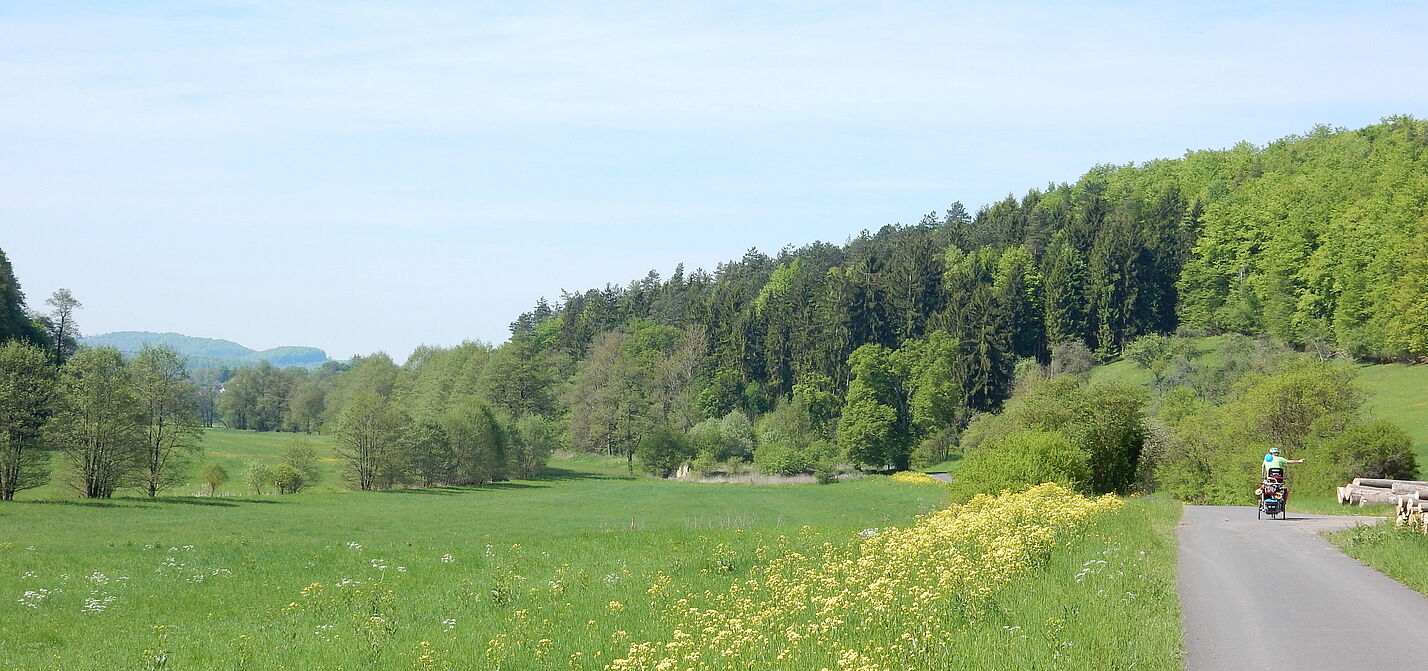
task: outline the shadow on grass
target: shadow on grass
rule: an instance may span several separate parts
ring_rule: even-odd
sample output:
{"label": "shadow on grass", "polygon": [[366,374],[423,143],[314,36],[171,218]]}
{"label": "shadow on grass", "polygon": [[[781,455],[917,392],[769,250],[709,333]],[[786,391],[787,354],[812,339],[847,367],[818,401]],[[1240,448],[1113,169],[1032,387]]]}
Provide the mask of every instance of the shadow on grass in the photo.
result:
{"label": "shadow on grass", "polygon": [[634,480],[635,476],[624,474],[609,474],[574,470],[556,467],[548,467],[532,480],[534,481],[595,480]]}
{"label": "shadow on grass", "polygon": [[436,496],[446,496],[458,494],[471,488],[451,486],[433,486],[424,488],[409,488],[388,490],[384,493],[395,494],[406,494]]}
{"label": "shadow on grass", "polygon": [[158,497],[150,499],[140,499],[159,503],[222,507],[236,507],[242,504],[289,504],[291,501],[272,499],[261,499],[226,497]]}
{"label": "shadow on grass", "polygon": [[528,481],[520,482],[503,481],[476,485],[454,486],[437,486],[422,488],[410,488],[394,489],[375,492],[381,494],[422,495],[431,496],[448,496],[457,494],[492,490],[512,490],[544,488],[549,486]]}
{"label": "shadow on grass", "polygon": [[35,500],[17,502],[27,505],[55,505],[100,508],[152,508],[156,506],[140,503],[128,503],[126,499],[112,500],[82,500]]}

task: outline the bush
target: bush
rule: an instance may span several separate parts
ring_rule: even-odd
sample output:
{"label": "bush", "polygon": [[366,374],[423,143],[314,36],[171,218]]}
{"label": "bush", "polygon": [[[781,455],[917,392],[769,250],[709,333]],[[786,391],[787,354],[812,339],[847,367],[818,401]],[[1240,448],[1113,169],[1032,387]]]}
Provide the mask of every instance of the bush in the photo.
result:
{"label": "bush", "polygon": [[765,443],[754,452],[754,464],[761,473],[772,475],[780,475],[789,476],[810,471],[813,465],[812,460],[806,452],[786,443]]}
{"label": "bush", "polygon": [[[1281,360],[1279,372],[1267,375],[1248,369],[1234,385],[1233,397],[1221,407],[1204,404],[1190,391],[1177,390],[1162,401],[1161,418],[1170,423],[1169,443],[1161,449],[1154,470],[1156,482],[1171,494],[1191,503],[1230,505],[1252,504],[1254,483],[1261,479],[1262,457],[1270,447],[1280,447],[1289,459],[1308,458],[1307,463],[1290,467],[1290,485],[1303,494],[1328,494],[1352,478],[1380,473],[1411,474],[1416,467],[1406,435],[1386,422],[1365,422],[1360,416],[1361,393],[1354,387],[1352,368],[1308,359]],[[1236,341],[1246,351],[1245,360],[1256,357],[1253,340]]]}
{"label": "bush", "polygon": [[523,415],[514,425],[508,456],[509,470],[514,477],[525,478],[532,478],[540,474],[545,468],[550,455],[555,449],[559,440],[558,431],[553,422],[542,416],[534,414]]}
{"label": "bush", "polygon": [[304,473],[290,464],[280,463],[270,468],[270,475],[271,481],[281,494],[292,494],[297,493],[307,484]]}
{"label": "bush", "polygon": [[635,452],[635,458],[647,473],[661,477],[670,477],[686,461],[695,455],[690,448],[690,442],[685,435],[667,428],[660,428],[646,435],[639,442]]}
{"label": "bush", "polygon": [[317,453],[314,447],[306,440],[294,439],[285,446],[280,459],[280,463],[288,465],[300,472],[303,477],[303,486],[314,484],[318,482],[320,478]]}
{"label": "bush", "polygon": [[964,501],[979,493],[995,493],[1005,490],[1020,491],[1038,484],[1054,482],[1083,493],[1091,491],[1092,476],[1087,453],[1073,446],[1066,437],[1056,432],[1033,430],[1021,430],[1003,436],[969,453],[951,488],[954,499]]}
{"label": "bush", "polygon": [[243,479],[244,483],[253,488],[256,494],[262,495],[264,488],[271,484],[272,480],[272,475],[270,467],[261,463],[253,462],[248,465],[244,470]]}
{"label": "bush", "polygon": [[1358,477],[1398,479],[1413,479],[1416,475],[1418,467],[1410,436],[1397,426],[1386,421],[1378,420],[1367,422],[1356,421],[1343,426],[1325,426],[1326,436],[1313,443],[1305,453],[1306,463],[1292,467],[1296,469],[1295,483],[1305,491],[1318,494],[1326,494]]}
{"label": "bush", "polygon": [[222,485],[230,479],[226,470],[220,465],[216,463],[209,463],[203,467],[200,474],[200,478],[208,487],[210,496],[214,495],[217,487]]}
{"label": "bush", "polygon": [[1140,388],[1117,384],[1087,384],[1079,377],[1063,375],[1038,384],[1011,402],[1003,413],[976,417],[963,434],[962,449],[970,457],[973,452],[999,443],[1012,433],[1027,430],[1058,432],[1074,447],[1085,453],[1090,471],[1088,482],[1091,493],[1128,492],[1135,482],[1141,451],[1146,433],[1143,411],[1147,394]]}
{"label": "bush", "polygon": [[921,441],[913,450],[911,454],[911,465],[918,468],[925,468],[946,461],[958,444],[958,434],[954,427],[944,427],[929,437]]}

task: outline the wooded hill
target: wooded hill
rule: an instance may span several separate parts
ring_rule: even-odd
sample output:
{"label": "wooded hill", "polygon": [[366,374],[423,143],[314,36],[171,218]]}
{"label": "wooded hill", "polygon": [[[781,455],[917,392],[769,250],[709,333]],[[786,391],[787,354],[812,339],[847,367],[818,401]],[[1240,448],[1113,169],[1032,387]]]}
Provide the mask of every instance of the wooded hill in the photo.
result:
{"label": "wooded hill", "polygon": [[[660,474],[690,459],[700,471],[750,459],[765,472],[826,471],[834,463],[874,469],[937,461],[976,413],[997,410],[1009,395],[1018,360],[1049,362],[1054,351],[1112,359],[1141,335],[1172,332],[1264,334],[1296,348],[1365,359],[1415,361],[1428,354],[1428,123],[1405,116],[1355,131],[1322,127],[1260,147],[1248,143],[1140,164],[1096,166],[1073,184],[1051,184],[970,212],[957,203],[912,225],[889,225],[838,244],[816,242],[769,255],[753,250],[710,271],[684,269],[541,301],[513,322],[507,344],[418,349],[402,366],[381,353],[314,371],[247,368],[226,383],[220,410],[239,427],[317,430],[325,422],[359,422],[358,407],[388,415],[391,437],[426,426],[424,435],[473,435],[469,449],[497,454],[505,447],[504,429],[529,416],[559,427],[562,441],[573,449],[623,455]],[[480,432],[461,427],[469,417],[483,417]],[[1131,459],[1140,452],[1138,439],[1126,443]],[[424,438],[406,443],[445,448]]]}
{"label": "wooded hill", "polygon": [[851,351],[869,342],[892,348],[940,329],[959,342],[968,406],[985,410],[1004,397],[1015,356],[1047,357],[1048,344],[1079,339],[1107,358],[1134,336],[1184,327],[1265,334],[1294,345],[1337,350],[1368,359],[1414,359],[1428,354],[1428,124],[1398,116],[1356,132],[1319,127],[1306,136],[1290,136],[1262,148],[1245,143],[1228,150],[1191,152],[1182,158],[1123,166],[1097,166],[1076,183],[1054,185],[996,203],[970,216],[959,204],[910,226],[887,226],[838,246],[821,242],[784,250],[774,257],[752,251],[710,273],[677,271],[664,281],[654,272],[627,285],[565,294],[553,307],[542,302],[511,326],[518,346],[584,359],[597,335],[645,320],[675,326],[698,324],[708,333],[712,371],[731,371],[770,399],[788,395],[797,381],[816,374],[846,385]]}

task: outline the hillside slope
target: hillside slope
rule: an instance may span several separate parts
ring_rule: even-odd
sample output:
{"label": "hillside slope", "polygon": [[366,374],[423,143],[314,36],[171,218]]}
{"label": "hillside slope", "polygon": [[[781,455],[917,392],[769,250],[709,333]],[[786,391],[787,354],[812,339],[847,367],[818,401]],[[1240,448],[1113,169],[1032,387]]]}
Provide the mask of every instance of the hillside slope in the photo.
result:
{"label": "hillside slope", "polygon": [[311,347],[286,346],[257,351],[228,340],[198,337],[175,333],[158,333],[139,331],[123,331],[103,334],[81,339],[81,345],[93,347],[112,347],[127,355],[137,354],[144,345],[171,347],[179,353],[189,358],[189,368],[195,369],[252,365],[262,361],[267,361],[277,367],[296,366],[316,366],[330,360],[322,349]]}
{"label": "hillside slope", "polygon": [[[1392,422],[1408,433],[1413,440],[1421,474],[1428,471],[1428,390],[1428,365],[1390,364],[1357,364],[1357,383],[1367,396],[1366,409],[1376,416]],[[1128,360],[1123,359],[1094,368],[1091,375],[1092,382],[1117,382],[1148,387],[1153,384],[1151,373]],[[1218,355],[1219,337],[1196,339],[1195,346],[1197,353],[1192,359],[1198,362],[1212,363]]]}

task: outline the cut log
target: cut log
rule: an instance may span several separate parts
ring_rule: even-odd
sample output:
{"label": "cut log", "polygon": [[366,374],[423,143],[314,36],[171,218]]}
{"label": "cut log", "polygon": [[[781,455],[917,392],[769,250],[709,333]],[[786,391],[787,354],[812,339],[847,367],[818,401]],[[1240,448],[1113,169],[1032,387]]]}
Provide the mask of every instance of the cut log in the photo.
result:
{"label": "cut log", "polygon": [[1346,492],[1349,504],[1366,505],[1398,505],[1398,496],[1387,489],[1359,486],[1351,486],[1346,488]]}
{"label": "cut log", "polygon": [[1409,502],[1417,500],[1413,498],[1401,495],[1397,497],[1396,510],[1400,515],[1408,515]]}
{"label": "cut log", "polygon": [[1361,486],[1388,489],[1397,484],[1428,486],[1428,481],[1418,481],[1368,478],[1356,478],[1352,481],[1351,486]]}
{"label": "cut log", "polygon": [[1341,486],[1336,488],[1336,498],[1338,503],[1342,505],[1347,503],[1346,487]]}
{"label": "cut log", "polygon": [[1411,494],[1416,495],[1424,500],[1428,500],[1428,485],[1419,485],[1408,483],[1395,483],[1388,489],[1396,494]]}

